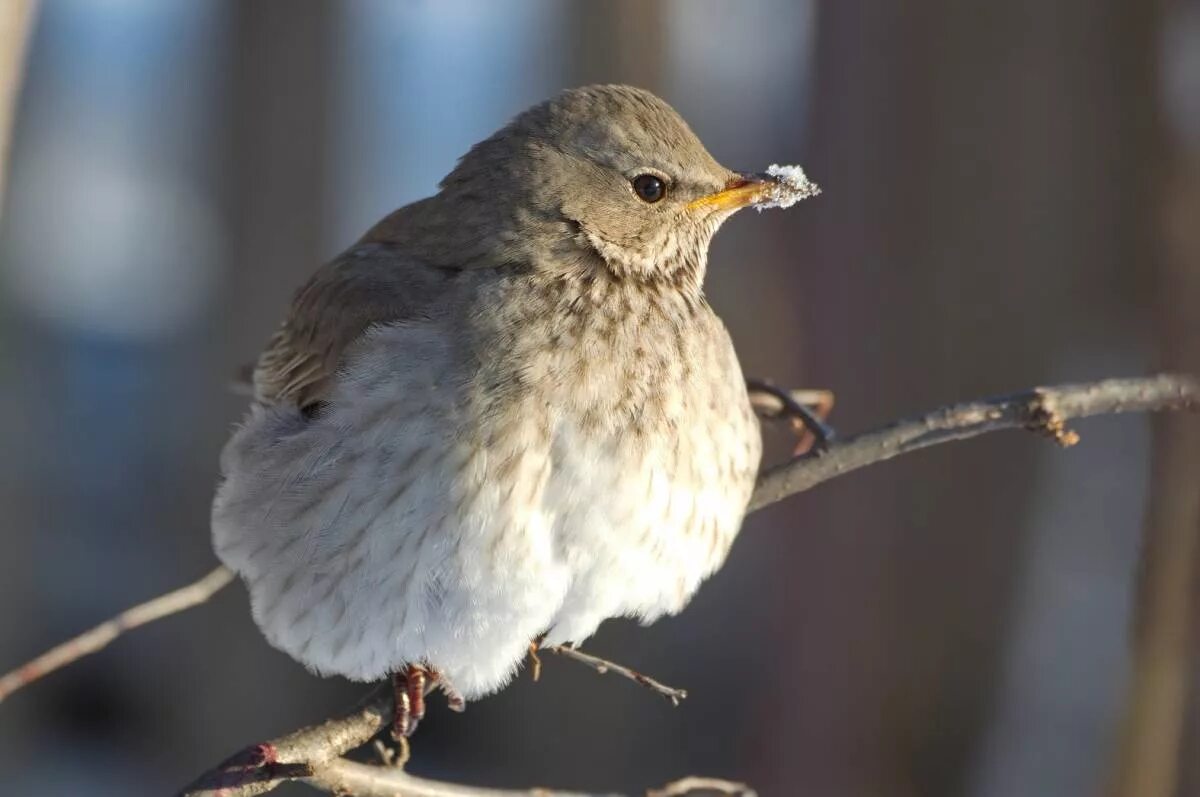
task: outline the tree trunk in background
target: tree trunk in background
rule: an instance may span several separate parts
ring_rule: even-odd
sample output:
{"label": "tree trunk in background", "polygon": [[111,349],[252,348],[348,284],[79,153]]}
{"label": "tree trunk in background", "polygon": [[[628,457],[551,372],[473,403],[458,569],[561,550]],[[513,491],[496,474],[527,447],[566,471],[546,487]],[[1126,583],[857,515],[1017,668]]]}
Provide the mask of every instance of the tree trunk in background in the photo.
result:
{"label": "tree trunk in background", "polygon": [[0,213],[3,208],[4,189],[6,182],[9,141],[19,97],[25,47],[36,13],[36,0],[7,0],[0,10]]}
{"label": "tree trunk in background", "polygon": [[646,86],[660,84],[663,79],[665,47],[665,4],[642,2],[638,0],[616,0],[606,3],[574,3],[570,9],[571,24],[578,32],[578,49],[574,52],[571,65],[572,78],[569,82],[579,86],[589,83],[629,83]]}
{"label": "tree trunk in background", "polygon": [[[238,365],[252,362],[282,318],[295,289],[328,257],[330,244],[323,236],[329,215],[328,142],[333,110],[329,86],[338,29],[334,4],[326,0],[229,3],[230,29],[226,189],[232,259],[212,323],[206,386],[212,404],[223,409],[207,418],[213,450],[201,459],[207,470],[197,479],[210,479],[217,452],[228,436],[228,419],[241,417],[248,400],[227,388]],[[245,593],[235,584],[226,612],[198,611],[191,619],[237,655],[185,659],[178,677],[210,692],[179,726],[192,734],[180,748],[206,750],[220,759],[232,736],[213,731],[224,726],[231,711],[262,700],[262,684],[247,681],[245,673],[280,662],[277,653],[265,644],[250,619]],[[288,661],[272,674],[274,694],[284,697],[269,711],[256,711],[231,735],[240,738],[268,738],[280,727],[305,725],[315,715],[314,706],[336,707],[356,700],[363,687],[340,679],[318,679]],[[191,557],[191,562],[211,562],[207,533],[195,538],[205,553]],[[304,793],[307,788],[289,785],[282,793]]]}
{"label": "tree trunk in background", "polygon": [[[1137,338],[1145,306],[1141,160],[1120,155],[1148,150],[1144,111],[1154,94],[1145,65],[1155,58],[1148,26],[1123,2],[967,4],[930,0],[901,6],[853,1],[821,4],[814,151],[810,171],[824,186],[818,279],[794,288],[816,293],[808,340],[822,384],[838,391],[837,424],[851,428],[941,401],[1037,383],[1140,368]],[[782,689],[775,715],[762,718],[778,737],[763,758],[767,775],[755,782],[766,792],[944,795],[970,793],[1011,643],[1014,600],[1025,575],[1036,496],[1056,488],[1048,469],[1123,473],[1118,482],[1138,485],[1144,462],[1121,460],[1121,448],[1105,444],[1107,431],[1093,425],[1091,462],[1044,446],[1014,435],[951,448],[840,480],[805,499],[804,526],[777,561],[791,576],[774,637]],[[1090,551],[1095,535],[1122,531],[1094,528],[1068,505],[1068,523],[1051,524],[1066,568]]]}
{"label": "tree trunk in background", "polygon": [[[166,341],[162,352],[185,374],[154,403],[189,432],[169,444],[180,468],[152,482],[166,508],[139,525],[148,539],[121,552],[171,550],[133,558],[98,596],[111,601],[162,561],[191,578],[211,563],[206,514],[218,450],[247,402],[225,390],[233,365],[253,359],[302,280],[349,239],[328,232],[338,208],[365,230],[362,195],[391,196],[398,165],[425,159],[448,171],[453,158],[429,153],[429,141],[487,119],[490,127],[559,86],[625,81],[657,91],[677,106],[721,161],[736,168],[800,161],[826,194],[787,213],[743,214],[717,236],[707,288],[750,373],[838,392],[834,423],[846,433],[946,402],[1048,382],[1138,373],[1164,366],[1200,371],[1200,144],[1163,147],[1155,109],[1161,4],[1136,0],[820,2],[812,113],[797,85],[809,79],[810,18],[791,0],[757,3],[528,0],[503,6],[501,27],[459,4],[423,4],[425,16],[385,0],[224,2],[219,57],[229,103],[193,134],[199,152],[228,147],[221,210],[232,249],[199,351]],[[1166,418],[1156,427],[1153,493],[1148,496],[1149,422],[1131,417],[1082,424],[1083,445],[1066,453],[1032,436],[1000,435],[923,453],[851,475],[751,517],[729,560],[683,615],[644,628],[611,622],[585,647],[692,691],[676,710],[640,690],[551,656],[537,685],[524,673],[505,691],[453,716],[437,697],[414,746],[413,773],[466,782],[632,791],[688,773],[745,778],[763,794],[1006,797],[1030,793],[1143,797],[1200,794],[1200,726],[1179,742],[1187,677],[1200,701],[1184,638],[1198,623],[1186,586],[1200,524],[1198,419]],[[311,676],[260,638],[239,584],[202,610],[147,631],[51,680],[0,714],[14,731],[0,763],[37,783],[113,776],[164,790],[244,744],[333,714],[361,696],[363,685]],[[0,640],[14,662],[39,649],[57,600],[79,592],[75,569],[32,565],[31,550],[78,544],[41,521],[80,511],[68,481],[24,476],[0,487],[10,518],[0,596],[28,611],[0,613]],[[12,389],[0,393],[0,432],[16,472],[74,461],[77,438],[46,439],[73,407],[94,404],[88,439],[128,408],[83,390],[47,390],[45,332],[16,316],[2,318]],[[1146,522],[1144,596],[1121,768],[1113,714],[1124,685],[1134,552]],[[117,476],[155,428],[138,418],[98,472]],[[64,27],[50,43],[57,59],[88,44]],[[110,373],[113,388],[152,380],[141,367]],[[347,180],[345,142],[373,141]],[[348,40],[348,21],[387,33],[365,44]],[[382,58],[421,38],[435,42],[407,60]],[[13,50],[0,26],[0,90]],[[44,4],[39,40],[53,17],[71,4]],[[400,63],[410,90],[386,85]],[[411,92],[442,81],[462,93]],[[1161,171],[1145,168],[1158,152],[1173,159]],[[31,3],[0,0],[0,18]],[[121,134],[158,133],[158,121]],[[16,201],[2,221],[17,227]]]}
{"label": "tree trunk in background", "polygon": [[[1200,421],[1196,417],[1167,415],[1156,420],[1155,459],[1143,550],[1132,675],[1127,694],[1120,750],[1109,786],[1112,797],[1168,797],[1200,793],[1200,728],[1196,727],[1199,678],[1196,653],[1200,620]],[[1166,153],[1155,175],[1158,179],[1147,211],[1157,213],[1146,250],[1162,253],[1157,274],[1156,316],[1160,330],[1162,368],[1200,373],[1200,226],[1200,141],[1188,140],[1186,130],[1169,130],[1161,137],[1163,145],[1152,150]],[[1159,43],[1167,42],[1162,26],[1180,22],[1182,14],[1161,13],[1182,10],[1184,3],[1156,3],[1160,11],[1157,29]],[[1194,98],[1171,97],[1163,78],[1154,97],[1182,103],[1194,102]],[[1195,110],[1179,109],[1178,116]]]}

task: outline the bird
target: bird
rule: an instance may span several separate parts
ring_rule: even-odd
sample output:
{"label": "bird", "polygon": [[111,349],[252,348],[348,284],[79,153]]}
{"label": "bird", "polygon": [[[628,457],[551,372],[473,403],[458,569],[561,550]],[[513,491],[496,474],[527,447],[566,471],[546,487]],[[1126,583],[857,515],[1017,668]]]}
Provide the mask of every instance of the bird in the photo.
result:
{"label": "bird", "polygon": [[409,736],[424,714],[424,694],[437,687],[455,710],[508,684],[534,645],[579,645],[608,618],[631,617],[645,624],[682,610],[705,579],[722,566],[741,525],[762,458],[760,430],[730,335],[707,301],[703,288],[710,240],[725,220],[744,207],[786,206],[819,191],[797,166],[745,174],[720,166],[673,107],[646,90],[621,84],[571,88],[521,113],[462,157],[434,194],[392,212],[304,283],[253,369],[253,402],[222,451],[212,518],[214,551],[247,585],[254,620],[268,642],[318,674],[368,682],[391,678],[398,689],[394,735]]}

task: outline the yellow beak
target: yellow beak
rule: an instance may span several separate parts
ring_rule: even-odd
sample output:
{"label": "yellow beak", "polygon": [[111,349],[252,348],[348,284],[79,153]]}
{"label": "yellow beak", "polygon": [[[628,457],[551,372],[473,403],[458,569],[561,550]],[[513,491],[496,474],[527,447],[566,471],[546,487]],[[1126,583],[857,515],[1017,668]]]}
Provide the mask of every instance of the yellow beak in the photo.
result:
{"label": "yellow beak", "polygon": [[768,198],[779,184],[778,178],[764,174],[739,174],[729,180],[724,189],[715,193],[703,196],[690,202],[685,206],[689,210],[699,209],[734,210],[743,208]]}

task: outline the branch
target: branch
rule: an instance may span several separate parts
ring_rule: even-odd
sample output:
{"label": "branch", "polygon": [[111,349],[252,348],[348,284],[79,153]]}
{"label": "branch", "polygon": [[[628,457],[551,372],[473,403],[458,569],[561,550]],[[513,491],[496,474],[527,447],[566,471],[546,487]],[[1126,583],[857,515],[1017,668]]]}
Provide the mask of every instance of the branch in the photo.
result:
{"label": "branch", "polygon": [[122,634],[140,626],[204,603],[232,580],[233,574],[224,567],[218,567],[194,583],[131,608],[111,619],[59,645],[12,671],[0,677],[0,702],[19,689],[78,659],[101,650]]}
{"label": "branch", "polygon": [[[304,781],[317,788],[332,794],[351,794],[357,797],[447,797],[602,797],[598,794],[560,791],[540,788],[514,790],[463,785],[425,779],[408,774],[399,768],[372,766],[340,758],[322,767],[319,772]],[[607,795],[604,797],[620,797],[620,795]]]}
{"label": "branch", "polygon": [[597,657],[566,645],[548,647],[551,652],[587,665],[602,675],[611,672],[646,687],[665,698],[675,707],[688,696],[686,690],[670,687],[646,675],[614,662]]}
{"label": "branch", "polygon": [[[332,794],[351,794],[357,797],[465,797],[623,797],[618,794],[601,795],[594,793],[569,792],[542,788],[512,790],[451,784],[412,776],[399,769],[366,765],[344,759],[338,759],[323,767],[319,774],[305,779],[307,783]],[[728,795],[732,797],[755,797],[755,792],[744,784],[712,778],[688,777],[646,792],[644,797],[684,797],[704,795]]]}
{"label": "branch", "polygon": [[[949,406],[915,419],[904,420],[830,444],[825,450],[800,456],[762,473],[747,512],[757,510],[850,471],[926,447],[1004,429],[1026,429],[1045,435],[1064,447],[1078,443],[1078,435],[1066,428],[1066,421],[1095,415],[1127,412],[1193,409],[1200,407],[1200,381],[1190,376],[1165,374],[1139,379],[1120,379],[1031,390],[1007,396]],[[302,779],[321,788],[356,783],[355,792],[366,797],[382,793],[465,797],[507,793],[430,782],[367,768],[338,758],[371,738],[390,721],[392,710],[390,690],[374,694],[352,713],[243,750],[197,780],[184,794],[232,797],[264,793],[287,779]],[[204,602],[233,578],[225,568],[218,568],[198,582],[133,608],[0,678],[0,700],[39,677],[103,647],[126,630]],[[711,781],[688,778],[657,793],[687,794],[679,788],[714,790]],[[647,684],[666,696],[676,691],[654,682]],[[643,683],[651,680],[630,670],[625,675]],[[585,653],[571,656],[600,669]],[[618,671],[612,664],[598,660],[605,667]],[[555,795],[542,789],[537,794]]]}
{"label": "branch", "polygon": [[[842,474],[922,448],[1004,429],[1027,429],[1050,436],[1063,447],[1078,443],[1078,434],[1066,429],[1064,421],[1103,414],[1200,408],[1200,380],[1186,375],[1163,374],[1139,379],[1116,379],[1050,388],[1035,388],[1021,393],[949,406],[915,419],[904,420],[830,444],[825,450],[803,455],[763,472],[746,511],[753,512]],[[85,655],[97,652],[126,630],[203,603],[232,580],[232,574],[220,566],[195,583],[139,605],[34,659],[0,678],[0,702],[25,685]]]}
{"label": "branch", "polygon": [[[199,777],[176,797],[252,797],[272,790],[285,781],[301,780],[319,789],[335,794],[352,794],[358,797],[568,797],[601,797],[597,795],[537,788],[526,790],[508,790],[455,784],[416,777],[392,766],[371,766],[347,760],[339,756],[364,744],[390,724],[393,709],[391,689],[383,686],[375,690],[349,713],[270,741],[245,748]],[[708,778],[687,778],[647,792],[647,797],[685,797],[692,794],[754,796],[754,792],[743,784]]]}
{"label": "branch", "polygon": [[1164,374],[1140,379],[1112,379],[1099,382],[1036,388],[1016,394],[949,406],[917,418],[898,421],[875,431],[863,433],[829,445],[826,450],[798,457],[762,473],[747,510],[753,512],[842,474],[923,448],[1005,429],[1026,429],[1046,435],[1066,448],[1077,443],[1080,437],[1065,427],[1065,421],[1104,414],[1200,408],[1200,380],[1186,375]]}
{"label": "branch", "polygon": [[[1200,404],[1200,382],[1188,376],[1161,375],[1154,377],[1035,389],[1008,396],[950,406],[915,419],[902,421],[834,443],[822,452],[804,455],[765,472],[760,478],[748,511],[754,511],[848,471],[926,447],[1002,429],[1027,429],[1047,436],[1064,446],[1074,445],[1080,438],[1064,426],[1067,420],[1109,413],[1197,408]],[[415,779],[399,770],[365,766],[338,757],[353,746],[323,749],[320,760],[307,759],[314,764],[312,774],[305,777],[307,783],[329,791],[348,790],[361,797],[402,794],[418,797],[493,797],[537,794],[555,797],[562,792],[506,792]],[[689,778],[650,794],[682,795],[701,788],[713,793],[713,781]],[[575,650],[554,648],[554,652],[582,661],[601,672],[618,667]],[[354,715],[312,727],[308,732],[321,736],[353,719]],[[361,730],[377,732],[391,713],[387,695],[381,697],[389,709],[376,716]],[[745,787],[729,783],[727,793],[750,793]],[[262,792],[241,790],[221,792],[231,797]],[[628,670],[624,675],[643,684],[646,677]],[[675,691],[658,683],[660,694]],[[271,742],[250,750],[274,747]],[[202,795],[206,792],[188,792],[188,797]],[[255,788],[265,785],[261,779],[253,784]]]}
{"label": "branch", "polygon": [[391,689],[385,685],[377,688],[349,713],[297,731],[270,741],[245,748],[202,775],[180,793],[181,797],[248,797],[270,791],[284,781],[314,776],[317,769],[346,752],[365,744],[391,722],[393,706]]}

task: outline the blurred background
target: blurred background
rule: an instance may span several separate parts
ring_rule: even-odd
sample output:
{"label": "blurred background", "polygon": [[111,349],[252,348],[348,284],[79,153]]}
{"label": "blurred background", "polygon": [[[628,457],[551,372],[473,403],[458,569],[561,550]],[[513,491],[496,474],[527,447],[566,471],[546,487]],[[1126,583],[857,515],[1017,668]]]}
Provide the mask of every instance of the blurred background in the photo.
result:
{"label": "blurred background", "polygon": [[[31,20],[14,117],[0,247],[0,672],[127,606],[194,579],[214,566],[207,525],[218,452],[245,404],[225,388],[236,367],[254,358],[302,280],[391,209],[428,194],[465,150],[532,102],[584,82],[630,82],[658,92],[681,112],[721,162],[739,169],[800,162],[826,193],[787,213],[743,214],[726,225],[712,247],[708,295],[731,329],[747,373],[837,392],[834,421],[844,434],[953,401],[1045,383],[1200,367],[1200,2],[1193,0],[635,2],[46,0]],[[647,628],[611,621],[587,647],[691,692],[678,710],[630,684],[557,659],[458,717],[437,698],[415,741],[411,772],[466,782],[636,791],[692,772],[750,781],[762,794],[914,797],[1124,794],[1151,797],[1200,794],[1200,670],[1189,656],[1200,623],[1194,573],[1200,566],[1200,419],[1127,416],[1079,423],[1084,443],[1066,452],[1030,435],[997,435],[931,450],[852,474],[751,516],[727,564],[682,615]],[[10,795],[167,794],[238,748],[328,716],[358,699],[364,686],[314,677],[261,640],[239,584],[200,608],[141,630],[0,704],[0,777]],[[19,28],[8,28],[0,57],[16,63]],[[0,0],[6,18],[27,0]]]}

